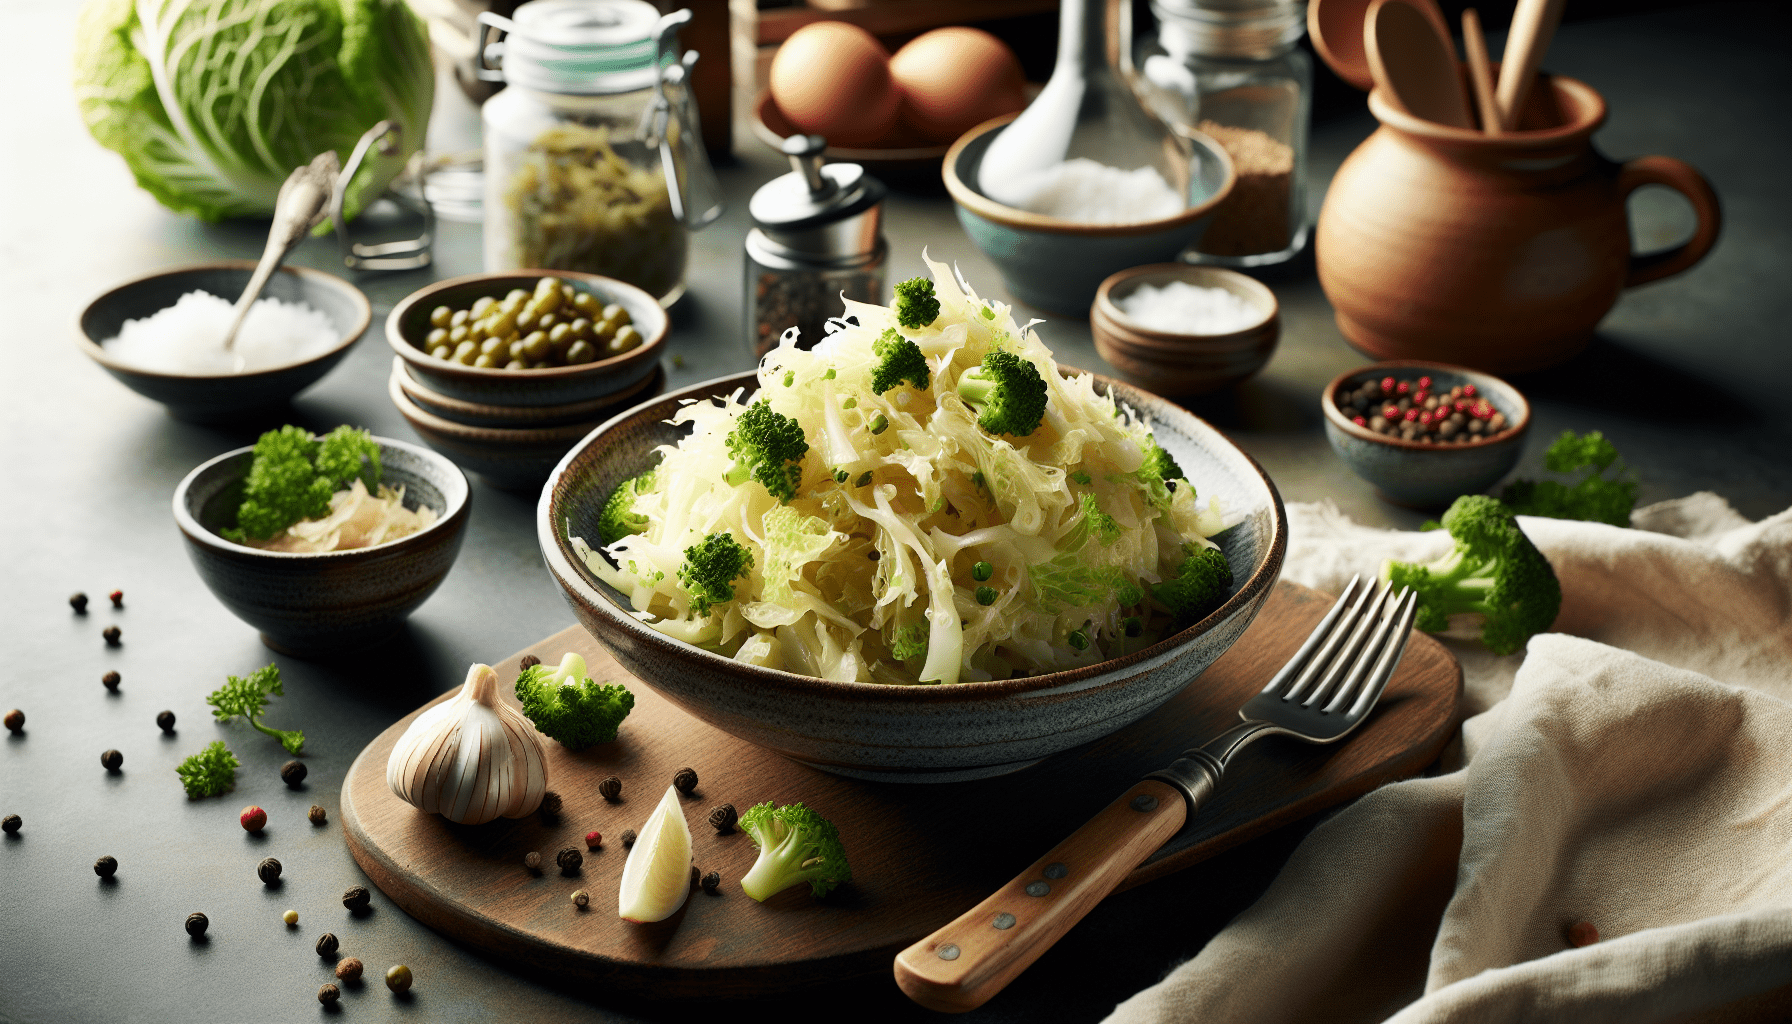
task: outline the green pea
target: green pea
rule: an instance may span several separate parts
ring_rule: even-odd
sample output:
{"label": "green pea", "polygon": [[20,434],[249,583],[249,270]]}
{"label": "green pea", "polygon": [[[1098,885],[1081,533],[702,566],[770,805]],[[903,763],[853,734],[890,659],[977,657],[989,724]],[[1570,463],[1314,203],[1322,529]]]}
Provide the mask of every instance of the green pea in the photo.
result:
{"label": "green pea", "polygon": [[632,323],[632,320],[626,310],[620,304],[610,303],[603,307],[601,318],[608,321],[612,321],[618,326]]}
{"label": "green pea", "polygon": [[874,435],[880,435],[888,426],[888,420],[883,414],[879,413],[869,423],[870,432]]}
{"label": "green pea", "polygon": [[446,360],[450,359],[453,354],[453,349],[445,343],[433,347],[430,351],[430,355],[435,358]]}
{"label": "green pea", "polygon": [[482,354],[477,357],[472,365],[478,368],[494,369],[502,365],[499,354],[495,353]]}
{"label": "green pea", "polygon": [[498,300],[490,296],[483,296],[474,302],[471,308],[471,318],[476,320],[485,318],[498,305]]}
{"label": "green pea", "polygon": [[523,360],[512,358],[503,368],[507,370],[524,370],[529,368],[528,363]]}
{"label": "green pea", "polygon": [[571,303],[576,310],[588,317],[592,317],[601,311],[601,306],[592,294],[585,292],[576,292],[571,299]]}
{"label": "green pea", "polygon": [[435,328],[430,331],[426,337],[425,342],[425,346],[432,349],[448,342],[448,330],[441,328]]}
{"label": "green pea", "polygon": [[506,350],[513,361],[519,360],[527,362],[527,355],[526,350],[521,340],[510,341],[506,345]]}
{"label": "green pea", "polygon": [[490,338],[478,343],[481,355],[489,355],[508,354],[507,347],[501,339]]}
{"label": "green pea", "polygon": [[613,321],[600,319],[593,322],[589,339],[594,341],[607,340],[614,337],[618,331],[620,325]]}
{"label": "green pea", "polygon": [[1079,630],[1070,632],[1067,638],[1068,644],[1073,648],[1079,651],[1085,650],[1089,647],[1090,643],[1089,639],[1086,634]]}
{"label": "green pea", "polygon": [[834,474],[834,478],[837,483],[844,484],[848,479],[850,475],[845,469],[838,469]]}
{"label": "green pea", "polygon": [[848,396],[842,403],[842,409],[848,410],[856,408],[857,403],[856,398]]}
{"label": "green pea", "polygon": [[572,337],[577,339],[588,340],[592,337],[593,329],[593,322],[583,317],[578,317],[571,320],[567,325],[571,331]]}
{"label": "green pea", "polygon": [[578,340],[570,324],[562,322],[554,325],[548,330],[547,335],[550,344],[557,350],[564,351],[574,340]]}
{"label": "green pea", "polygon": [[467,323],[470,313],[466,310],[457,310],[452,313],[449,325],[451,328],[461,326]]}
{"label": "green pea", "polygon": [[532,306],[526,306],[515,316],[515,327],[521,333],[526,334],[535,329],[538,315]]}
{"label": "green pea", "polygon": [[539,361],[547,358],[553,349],[549,334],[543,331],[537,330],[525,336],[520,343],[527,358],[533,361]]}
{"label": "green pea", "polygon": [[589,342],[581,341],[576,341],[568,349],[565,357],[567,365],[578,365],[593,362],[597,357],[597,351]]}
{"label": "green pea", "polygon": [[613,354],[618,354],[632,350],[642,344],[642,337],[639,332],[634,326],[625,324],[617,330],[608,345],[608,350]]}
{"label": "green pea", "polygon": [[824,374],[824,378],[829,380],[836,379],[837,374],[835,369],[830,367]]}
{"label": "green pea", "polygon": [[562,300],[560,289],[561,282],[554,278],[543,278],[536,288],[531,301],[541,313],[556,312],[560,308]]}
{"label": "green pea", "polygon": [[448,342],[457,345],[461,342],[470,340],[468,328],[463,325],[459,325],[451,328],[448,334]]}
{"label": "green pea", "polygon": [[856,486],[861,487],[868,485],[872,481],[873,475],[872,471],[867,470],[858,477],[855,483]]}
{"label": "green pea", "polygon": [[987,606],[991,605],[999,598],[999,592],[994,588],[987,586],[981,586],[976,589],[975,594],[976,599],[980,605]]}
{"label": "green pea", "polygon": [[517,312],[501,308],[486,319],[487,333],[492,336],[504,336],[516,330]]}
{"label": "green pea", "polygon": [[471,365],[478,356],[478,346],[470,341],[462,341],[456,347],[453,354],[453,361],[465,365]]}
{"label": "green pea", "polygon": [[439,328],[445,328],[449,326],[454,311],[445,305],[439,306],[432,310],[429,316],[429,321],[432,326]]}
{"label": "green pea", "polygon": [[973,565],[971,573],[973,579],[980,582],[990,580],[993,574],[993,568],[992,564],[986,561],[978,561]]}
{"label": "green pea", "polygon": [[530,292],[524,290],[520,289],[513,289],[506,294],[503,302],[518,305],[528,300],[530,296]]}
{"label": "green pea", "polygon": [[551,312],[541,314],[537,319],[536,324],[537,329],[544,330],[549,330],[563,321],[558,314]]}

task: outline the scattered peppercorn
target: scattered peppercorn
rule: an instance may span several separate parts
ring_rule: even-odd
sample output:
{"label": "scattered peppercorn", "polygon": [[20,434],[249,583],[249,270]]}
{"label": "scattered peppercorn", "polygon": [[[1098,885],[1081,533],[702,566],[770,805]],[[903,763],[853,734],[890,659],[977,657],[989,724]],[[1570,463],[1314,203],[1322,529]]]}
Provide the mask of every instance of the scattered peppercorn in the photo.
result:
{"label": "scattered peppercorn", "polygon": [[606,801],[615,802],[620,796],[622,788],[622,783],[619,777],[612,775],[603,779],[598,786],[599,793]]}
{"label": "scattered peppercorn", "polygon": [[193,912],[186,918],[184,927],[187,933],[194,938],[203,937],[209,924],[209,920],[205,914],[200,912]]}
{"label": "scattered peppercorn", "polygon": [[1575,923],[1568,928],[1566,937],[1569,944],[1574,947],[1584,947],[1599,942],[1599,934],[1595,925],[1587,921],[1581,921]]}
{"label": "scattered peppercorn", "polygon": [[541,864],[541,856],[539,852],[533,851],[526,853],[523,859],[526,868],[532,871],[539,871]]}
{"label": "scattered peppercorn", "polygon": [[107,645],[115,647],[120,645],[121,641],[121,631],[116,625],[106,627],[102,632],[102,637]]}
{"label": "scattered peppercorn", "polygon": [[108,671],[102,677],[102,683],[108,691],[116,693],[121,682],[121,675],[116,671]]}
{"label": "scattered peppercorn", "polygon": [[601,846],[602,840],[602,834],[597,831],[591,831],[585,835],[585,841],[588,849],[595,850]]}
{"label": "scattered peppercorn", "polygon": [[673,786],[680,792],[687,795],[691,794],[696,788],[698,784],[698,774],[689,766],[678,769],[673,778]]}
{"label": "scattered peppercorn", "polygon": [[22,827],[22,820],[18,814],[9,814],[0,820],[0,830],[9,836],[16,836]]}
{"label": "scattered peppercorn", "polygon": [[358,983],[362,976],[364,968],[362,961],[355,957],[346,957],[337,964],[334,973],[338,979],[351,984]]}
{"label": "scattered peppercorn", "polygon": [[327,983],[319,987],[317,995],[318,1002],[326,1006],[331,1006],[337,1003],[340,998],[340,991],[337,985]]}
{"label": "scattered peppercorn", "polygon": [[239,819],[241,826],[250,833],[258,833],[264,829],[267,821],[267,814],[260,806],[251,805],[244,808],[241,813]]}
{"label": "scattered peppercorn", "polygon": [[73,609],[78,614],[85,614],[88,602],[87,594],[81,592],[76,592],[69,597],[68,602]]}
{"label": "scattered peppercorn", "polygon": [[541,659],[533,655],[525,655],[520,660],[519,671],[525,671],[530,668],[541,664]]}
{"label": "scattered peppercorn", "polygon": [[570,876],[578,873],[583,860],[583,855],[579,850],[573,847],[568,847],[560,850],[556,857],[556,862],[563,875]]}
{"label": "scattered peppercorn", "polygon": [[551,820],[559,815],[563,806],[562,798],[556,792],[548,791],[543,796],[539,809],[539,813],[543,818]]}
{"label": "scattered peppercorn", "polygon": [[107,855],[98,858],[93,865],[94,873],[101,878],[110,878],[114,876],[118,867],[118,862],[114,857]]}
{"label": "scattered peppercorn", "polygon": [[115,589],[108,596],[114,608],[120,609],[123,608],[123,601],[124,595],[123,591],[119,589]]}
{"label": "scattered peppercorn", "polygon": [[1456,386],[1445,392],[1434,392],[1432,378],[1423,375],[1415,381],[1398,381],[1390,376],[1378,382],[1368,381],[1355,388],[1345,387],[1336,393],[1335,404],[1354,424],[1375,433],[1408,442],[1448,445],[1462,444],[1487,439],[1506,431],[1512,424],[1484,397],[1478,397],[1473,385]]}
{"label": "scattered peppercorn", "polygon": [[283,764],[280,770],[281,779],[289,788],[298,789],[308,775],[308,767],[298,760],[290,760]]}
{"label": "scattered peppercorn", "polygon": [[157,725],[164,733],[173,734],[176,722],[176,716],[171,710],[164,710],[157,715],[155,720]]}
{"label": "scattered peppercorn", "polygon": [[357,912],[367,909],[370,903],[370,895],[367,889],[361,886],[353,886],[345,891],[342,898],[343,905],[352,912]]}
{"label": "scattered peppercorn", "polygon": [[15,708],[6,713],[4,720],[5,727],[10,731],[16,734],[22,731],[25,723],[26,717],[23,711]]}
{"label": "scattered peppercorn", "polygon": [[701,885],[703,890],[710,895],[719,895],[720,876],[718,872],[712,871],[702,876]]}
{"label": "scattered peppercorn", "polygon": [[103,752],[100,756],[100,763],[109,772],[117,772],[122,765],[122,753],[115,749],[110,749]]}
{"label": "scattered peppercorn", "polygon": [[738,812],[732,804],[723,804],[712,811],[708,817],[709,824],[720,834],[728,834],[733,832],[738,821]]}
{"label": "scattered peppercorn", "polygon": [[589,905],[590,899],[589,895],[584,889],[577,889],[571,895],[571,900],[578,908],[583,909]]}
{"label": "scattered peppercorn", "polygon": [[386,972],[386,986],[395,993],[403,993],[411,988],[413,979],[411,969],[402,964],[393,966]]}
{"label": "scattered peppercorn", "polygon": [[325,932],[318,939],[315,947],[317,954],[320,958],[328,958],[334,955],[339,949],[339,940],[333,933]]}
{"label": "scattered peppercorn", "polygon": [[619,837],[622,844],[625,849],[632,849],[637,837],[636,831],[630,829],[625,829]]}
{"label": "scattered peppercorn", "polygon": [[261,861],[257,868],[258,877],[265,884],[271,885],[279,881],[282,871],[282,865],[277,859],[270,857]]}
{"label": "scattered peppercorn", "polygon": [[308,818],[311,823],[316,826],[324,825],[327,821],[327,812],[325,808],[320,805],[312,805],[308,811]]}
{"label": "scattered peppercorn", "polygon": [[290,927],[294,927],[298,924],[299,916],[296,909],[288,909],[282,915],[282,920]]}

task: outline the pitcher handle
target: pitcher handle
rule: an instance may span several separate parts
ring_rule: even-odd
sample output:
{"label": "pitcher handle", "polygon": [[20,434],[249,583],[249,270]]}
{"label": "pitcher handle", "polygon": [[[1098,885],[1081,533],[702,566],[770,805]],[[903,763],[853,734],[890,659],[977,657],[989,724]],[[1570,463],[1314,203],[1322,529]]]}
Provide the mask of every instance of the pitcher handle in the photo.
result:
{"label": "pitcher handle", "polygon": [[1664,185],[1680,193],[1692,204],[1697,220],[1696,232],[1685,243],[1657,252],[1631,255],[1626,288],[1669,277],[1690,268],[1707,254],[1718,238],[1722,225],[1721,205],[1717,195],[1703,175],[1689,164],[1667,156],[1648,156],[1627,161],[1620,169],[1618,184],[1621,199],[1626,203],[1636,188],[1650,184]]}

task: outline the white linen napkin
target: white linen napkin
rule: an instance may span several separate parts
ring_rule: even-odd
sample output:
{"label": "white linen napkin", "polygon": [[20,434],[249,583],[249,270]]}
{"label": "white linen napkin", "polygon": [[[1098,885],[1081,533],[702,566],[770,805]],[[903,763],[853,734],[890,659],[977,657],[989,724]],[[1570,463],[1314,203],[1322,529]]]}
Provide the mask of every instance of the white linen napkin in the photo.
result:
{"label": "white linen napkin", "polygon": [[[1556,568],[1565,599],[1553,633],[1534,637],[1523,654],[1495,657],[1471,640],[1445,639],[1464,664],[1467,721],[1451,774],[1387,785],[1315,827],[1262,898],[1165,980],[1117,1006],[1113,1024],[1172,1022],[1762,1021],[1792,1019],[1792,702],[1792,509],[1751,525],[1715,495],[1703,493],[1637,510],[1632,529],[1522,516],[1520,525]],[[1355,572],[1374,573],[1386,558],[1429,561],[1449,548],[1448,534],[1383,531],[1357,525],[1326,504],[1292,504],[1286,578],[1335,593]],[[1576,948],[1566,935],[1580,921],[1597,928],[1599,942]]]}

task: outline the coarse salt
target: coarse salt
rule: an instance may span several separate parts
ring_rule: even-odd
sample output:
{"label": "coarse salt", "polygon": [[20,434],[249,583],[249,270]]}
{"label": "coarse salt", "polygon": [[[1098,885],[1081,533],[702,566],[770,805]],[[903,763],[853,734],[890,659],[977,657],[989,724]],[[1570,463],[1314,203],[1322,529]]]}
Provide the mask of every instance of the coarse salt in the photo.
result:
{"label": "coarse salt", "polygon": [[1225,334],[1244,329],[1261,320],[1264,315],[1253,305],[1227,289],[1197,286],[1184,281],[1173,281],[1160,287],[1146,284],[1113,301],[1129,321],[1147,329],[1184,334]]}
{"label": "coarse salt", "polygon": [[330,319],[308,304],[261,297],[252,305],[230,352],[221,345],[233,317],[233,302],[198,290],[182,295],[175,304],[143,319],[125,321],[118,336],[101,342],[107,353],[117,360],[150,371],[197,375],[230,374],[237,371],[236,358],[241,356],[245,372],[297,362],[320,355],[341,339]]}
{"label": "coarse salt", "polygon": [[1007,183],[983,183],[990,197],[1009,206],[1073,222],[1095,224],[1135,223],[1173,217],[1188,207],[1155,168],[1148,166],[1125,170],[1079,157],[1027,174]]}

